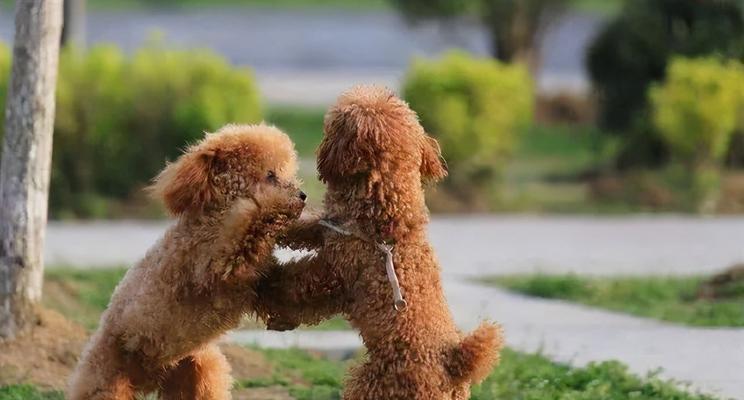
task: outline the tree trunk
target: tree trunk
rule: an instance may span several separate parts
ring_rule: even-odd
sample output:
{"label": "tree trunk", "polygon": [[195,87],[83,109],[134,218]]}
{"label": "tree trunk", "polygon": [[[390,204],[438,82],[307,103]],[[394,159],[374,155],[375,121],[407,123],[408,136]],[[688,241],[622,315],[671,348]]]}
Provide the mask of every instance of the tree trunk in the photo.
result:
{"label": "tree trunk", "polygon": [[15,30],[12,70],[5,112],[5,132],[0,169],[0,337],[10,338],[32,326],[34,319],[34,305],[40,301],[43,272],[43,245],[46,221],[51,159],[53,122],[55,109],[55,92],[62,18],[62,0],[16,0]]}

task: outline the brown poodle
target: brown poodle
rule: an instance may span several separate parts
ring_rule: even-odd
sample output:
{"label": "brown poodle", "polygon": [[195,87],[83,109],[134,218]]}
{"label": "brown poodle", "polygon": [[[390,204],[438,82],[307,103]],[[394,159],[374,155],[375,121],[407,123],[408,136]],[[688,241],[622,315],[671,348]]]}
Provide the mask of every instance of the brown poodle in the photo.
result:
{"label": "brown poodle", "polygon": [[[423,181],[442,179],[446,174],[437,142],[426,134],[411,109],[387,89],[360,85],[344,93],[325,116],[325,135],[318,151],[318,169],[320,177],[327,185],[324,220],[339,226],[347,235],[318,224],[318,219],[304,218],[288,234],[286,245],[316,250],[316,254],[274,270],[259,288],[260,297],[259,312],[270,318],[269,327],[273,329],[290,329],[301,323],[315,323],[336,313],[343,313],[361,334],[368,352],[367,360],[352,370],[342,397],[349,400],[370,399],[466,399],[469,395],[469,384],[483,379],[497,362],[502,344],[500,328],[486,323],[464,338],[454,324],[442,290],[439,266],[426,235],[428,212],[424,202]],[[391,245],[394,268],[407,306],[394,307],[393,286],[386,275],[386,256],[381,244]]]}
{"label": "brown poodle", "polygon": [[68,396],[70,400],[105,400],[134,399],[134,394],[158,391],[163,399],[229,399],[231,384],[228,364],[214,343],[219,335],[237,326],[244,313],[252,311],[256,300],[255,283],[275,263],[271,254],[276,236],[302,212],[305,196],[296,186],[296,155],[292,143],[286,135],[275,128],[263,125],[228,125],[216,133],[208,135],[160,173],[151,189],[153,194],[162,199],[170,212],[178,217],[177,221],[139,263],[129,270],[116,289],[97,331],[91,339],[71,380]]}

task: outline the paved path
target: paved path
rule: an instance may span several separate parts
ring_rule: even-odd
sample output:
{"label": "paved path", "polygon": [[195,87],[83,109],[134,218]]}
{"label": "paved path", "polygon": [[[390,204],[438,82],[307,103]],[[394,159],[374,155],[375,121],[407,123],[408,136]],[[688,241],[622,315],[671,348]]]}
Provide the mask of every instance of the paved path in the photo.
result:
{"label": "paved path", "polygon": [[[691,218],[674,216],[609,218],[557,217],[471,216],[435,218],[431,225],[430,236],[442,264],[446,294],[458,324],[468,330],[484,318],[496,320],[505,326],[509,345],[524,351],[541,350],[552,358],[580,365],[597,360],[619,359],[641,374],[663,366],[665,377],[690,382],[694,388],[744,400],[744,329],[703,329],[678,326],[589,308],[559,301],[535,299],[469,283],[468,278],[484,274],[542,271],[605,274],[676,274],[709,273],[744,259],[744,218]],[[48,230],[47,264],[70,263],[86,266],[134,263],[162,232],[167,223],[131,222],[109,223],[96,222],[83,224],[51,223]],[[324,350],[349,351],[360,344],[354,332],[333,333],[301,332],[274,334],[263,332],[233,332],[229,338],[238,341],[276,347],[297,345]]]}
{"label": "paved path", "polygon": [[[513,294],[499,289],[478,286],[448,279],[445,284],[448,299],[458,324],[465,329],[473,329],[483,318],[497,321],[504,327],[508,345],[513,348],[529,352],[539,351],[555,360],[580,365],[593,361],[619,359],[628,365],[632,371],[641,375],[663,366],[662,377],[690,383],[693,389],[727,398],[744,399],[744,329],[706,329],[683,327],[594,309],[564,302],[531,298]],[[358,335],[354,331],[328,332],[297,331],[280,333],[261,331],[238,331],[227,336],[230,340],[267,347],[284,348],[294,346],[323,351],[333,350],[333,355],[350,353],[362,345]]]}
{"label": "paved path", "polygon": [[[595,217],[471,216],[465,217],[435,217],[430,226],[430,237],[439,257],[445,275],[466,276],[539,271],[548,272],[571,272],[598,274],[698,274],[716,271],[736,262],[744,262],[744,217],[702,218],[673,216]],[[65,223],[53,222],[49,224],[46,258],[48,264],[71,264],[89,267],[135,263],[163,232],[168,222],[119,222]]]}

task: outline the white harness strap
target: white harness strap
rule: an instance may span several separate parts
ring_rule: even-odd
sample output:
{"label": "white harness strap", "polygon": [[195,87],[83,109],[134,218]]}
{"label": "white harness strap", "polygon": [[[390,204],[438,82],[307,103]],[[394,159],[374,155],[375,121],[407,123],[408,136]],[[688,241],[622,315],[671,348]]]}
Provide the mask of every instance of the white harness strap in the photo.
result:
{"label": "white harness strap", "polygon": [[385,265],[387,276],[393,292],[394,308],[397,311],[402,311],[406,309],[407,303],[402,295],[399,282],[395,271],[392,251],[393,247],[384,243],[373,242],[372,240],[357,233],[352,232],[335,225],[325,220],[319,220],[319,224],[345,236],[354,236],[363,240],[374,244],[376,248],[385,254]]}

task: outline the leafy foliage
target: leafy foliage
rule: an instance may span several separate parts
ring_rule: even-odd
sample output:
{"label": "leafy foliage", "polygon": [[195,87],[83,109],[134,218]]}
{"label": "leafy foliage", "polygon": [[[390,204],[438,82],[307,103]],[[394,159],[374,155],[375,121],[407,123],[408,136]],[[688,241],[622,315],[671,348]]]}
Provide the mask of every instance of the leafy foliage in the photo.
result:
{"label": "leafy foliage", "polygon": [[587,58],[589,72],[594,85],[601,94],[601,103],[600,121],[603,127],[617,131],[628,130],[645,118],[647,88],[650,84],[664,79],[668,60],[676,55],[689,57],[716,54],[725,58],[744,58],[744,17],[741,3],[737,0],[704,1],[692,0],[628,0],[619,15],[602,30],[590,47]]}
{"label": "leafy foliage", "polygon": [[695,163],[718,163],[726,153],[730,139],[744,113],[744,64],[734,61],[724,62],[714,58],[692,59],[677,58],[671,62],[666,80],[663,84],[652,87],[650,94],[653,111],[653,120],[656,128],[667,143],[673,154],[684,161]]}
{"label": "leafy foliage", "polygon": [[744,118],[744,66],[736,60],[723,61],[713,58],[687,59],[680,58],[672,60],[664,83],[651,88],[650,95],[654,128],[658,132],[675,159],[684,163],[687,170],[686,186],[694,207],[701,211],[713,210],[716,204],[721,180],[720,167],[724,158],[729,152],[731,139]]}
{"label": "leafy foliage", "polygon": [[531,120],[533,104],[532,84],[526,69],[517,65],[506,65],[490,59],[477,59],[460,52],[450,52],[438,60],[416,60],[408,70],[403,89],[404,97],[418,114],[425,129],[439,141],[452,173],[448,181],[453,186],[463,188],[472,185],[483,187],[491,185],[516,145],[518,131]]}
{"label": "leafy foliage", "polygon": [[519,292],[538,297],[562,299],[652,318],[698,326],[744,326],[744,310],[741,305],[744,300],[744,293],[733,289],[728,297],[716,299],[708,299],[698,296],[704,278],[697,277],[634,277],[590,278],[573,275],[538,275],[521,275],[503,276],[484,279],[484,282],[496,284]]}
{"label": "leafy foliage", "polygon": [[[153,42],[128,58],[117,48],[108,46],[96,47],[85,54],[69,48],[61,55],[57,94],[57,108],[55,124],[50,206],[53,216],[91,216],[102,217],[107,215],[105,199],[126,199],[143,187],[164,164],[165,160],[175,158],[181,149],[203,136],[203,132],[215,130],[227,122],[258,122],[261,118],[258,90],[249,71],[234,68],[219,56],[205,51],[176,51],[163,49],[157,42]],[[4,74],[5,52],[0,51],[0,89],[6,84],[8,74]]]}

